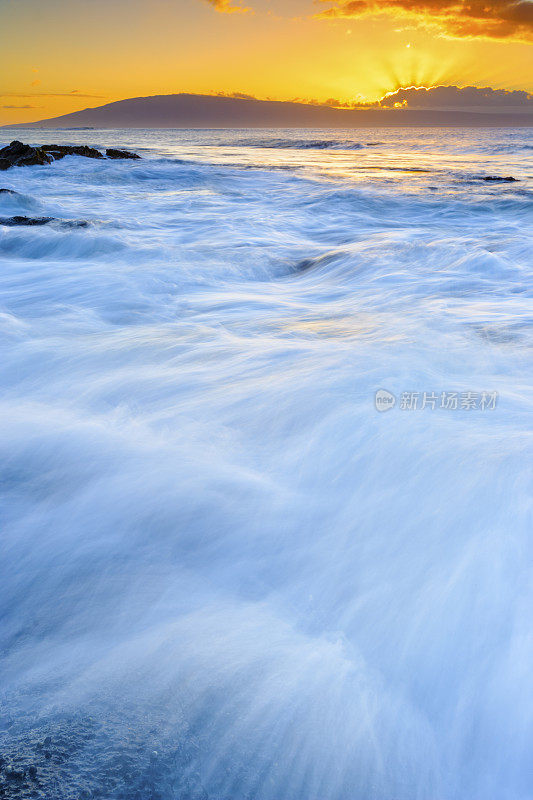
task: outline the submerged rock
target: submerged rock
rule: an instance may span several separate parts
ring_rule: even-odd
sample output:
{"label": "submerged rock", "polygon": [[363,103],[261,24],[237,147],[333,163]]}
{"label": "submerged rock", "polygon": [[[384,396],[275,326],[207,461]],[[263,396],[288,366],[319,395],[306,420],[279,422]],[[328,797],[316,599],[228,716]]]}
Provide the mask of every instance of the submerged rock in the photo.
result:
{"label": "submerged rock", "polygon": [[24,780],[25,776],[25,772],[23,770],[19,770],[12,766],[8,766],[5,771],[5,775],[7,780],[14,781],[20,781]]}
{"label": "submerged rock", "polygon": [[16,215],[11,217],[0,217],[0,225],[9,226],[38,226],[47,224],[55,220],[51,217],[40,217],[34,218]]}
{"label": "submerged rock", "polygon": [[30,217],[17,215],[10,217],[0,217],[0,225],[11,227],[20,226],[42,226],[51,223],[58,223],[64,227],[87,227],[89,222],[82,220],[61,220],[51,217]]}
{"label": "submerged rock", "polygon": [[0,729],[0,748],[10,769],[23,776],[16,779],[9,777],[4,769],[0,769],[0,800],[145,800],[166,800],[177,797],[190,800],[207,800],[205,791],[190,784],[188,773],[191,754],[198,749],[195,741],[187,746],[175,741],[175,733],[169,738],[164,706],[160,706],[148,717],[135,711],[131,717],[130,710],[108,714],[104,717],[78,714],[60,714],[48,719],[36,719],[34,714],[22,714],[16,731],[10,732]]}
{"label": "submerged rock", "polygon": [[0,169],[4,170],[14,166],[27,166],[49,164],[52,160],[50,156],[41,148],[36,148],[16,140],[0,150]]}
{"label": "submerged rock", "polygon": [[103,154],[95,148],[90,147],[86,145],[76,145],[72,146],[68,145],[61,145],[51,144],[42,147],[43,151],[52,156],[56,161],[68,155],[77,155],[90,158],[100,159],[104,158]]}
{"label": "submerged rock", "polygon": [[138,154],[125,150],[114,149],[106,149],[106,156],[111,159],[139,159],[141,158]]}
{"label": "submerged rock", "polygon": [[511,176],[486,176],[481,179],[485,181],[504,182],[518,182],[519,179],[517,179]]}

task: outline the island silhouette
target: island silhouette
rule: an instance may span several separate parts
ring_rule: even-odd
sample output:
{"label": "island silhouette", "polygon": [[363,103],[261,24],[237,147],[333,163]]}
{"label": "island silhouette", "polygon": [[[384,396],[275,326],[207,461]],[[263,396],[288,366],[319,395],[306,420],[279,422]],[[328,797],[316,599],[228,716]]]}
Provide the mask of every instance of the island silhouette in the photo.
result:
{"label": "island silhouette", "polygon": [[4,127],[45,128],[207,128],[317,127],[332,128],[411,126],[526,127],[533,125],[533,114],[530,107],[518,108],[513,106],[464,108],[453,107],[429,108],[392,107],[343,108],[300,102],[265,100],[248,97],[190,94],[175,94],[130,98],[39,121]]}

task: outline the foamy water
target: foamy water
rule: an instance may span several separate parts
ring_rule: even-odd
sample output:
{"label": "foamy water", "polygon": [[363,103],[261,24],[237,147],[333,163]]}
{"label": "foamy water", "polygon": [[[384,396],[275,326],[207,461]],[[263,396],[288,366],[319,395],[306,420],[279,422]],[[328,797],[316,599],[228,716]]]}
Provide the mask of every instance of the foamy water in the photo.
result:
{"label": "foamy water", "polygon": [[[2,523],[2,713],[0,752],[38,766],[46,800],[91,796],[108,800],[520,800],[532,798],[531,745],[533,731],[532,348],[531,321],[533,133],[522,130],[430,131],[1,131],[1,139],[129,147],[144,156],[137,162],[66,158],[46,167],[11,169],[1,176],[0,216],[49,216],[61,221],[34,228],[0,226]],[[51,778],[24,746],[46,736],[66,742],[48,757]],[[373,401],[380,388],[395,395],[396,404],[383,414]],[[511,175],[517,182],[483,181]]]}

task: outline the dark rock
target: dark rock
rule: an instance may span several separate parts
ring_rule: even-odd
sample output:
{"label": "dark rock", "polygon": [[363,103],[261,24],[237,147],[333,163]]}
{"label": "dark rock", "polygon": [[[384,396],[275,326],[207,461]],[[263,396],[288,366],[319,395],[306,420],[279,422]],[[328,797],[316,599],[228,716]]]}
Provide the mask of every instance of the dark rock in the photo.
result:
{"label": "dark rock", "polygon": [[58,151],[55,150],[47,149],[47,153],[51,156],[53,160],[59,160],[65,157],[68,153],[57,150]]}
{"label": "dark rock", "polygon": [[25,144],[15,139],[11,144],[5,147],[0,150],[0,164],[2,169],[6,169],[12,166],[27,166],[49,164],[52,159],[42,148],[35,148]]}
{"label": "dark rock", "polygon": [[32,218],[24,216],[17,216],[0,218],[0,225],[10,226],[40,226],[45,225],[53,221],[53,218],[49,217],[44,217]]}
{"label": "dark rock", "polygon": [[106,149],[106,156],[111,159],[140,159],[141,157],[137,154],[126,150],[122,150],[116,149],[110,148],[112,149]]}
{"label": "dark rock", "polygon": [[[25,771],[25,780],[7,780],[4,771],[0,771],[0,800],[12,800],[97,800],[168,800],[175,797],[184,800],[209,800],[202,789],[199,774],[191,772],[191,754],[197,752],[197,744],[191,752],[188,742],[176,747],[176,729],[168,736],[168,708],[165,702],[149,715],[127,707],[98,718],[77,714],[54,713],[50,718],[36,720],[34,712],[20,711],[14,730],[8,731],[0,727],[0,752],[12,769]],[[37,777],[30,777],[29,765],[36,767]],[[3,709],[3,699],[0,692],[0,716]],[[152,753],[157,754],[152,762]]]}
{"label": "dark rock", "polygon": [[17,769],[13,767],[8,766],[5,771],[5,775],[8,780],[16,781],[20,781],[24,780],[25,776],[25,772]]}
{"label": "dark rock", "polygon": [[53,159],[58,160],[68,155],[77,155],[90,158],[101,159],[103,158],[103,154],[97,149],[84,145],[80,145],[72,146],[51,144],[43,146],[42,150],[49,155],[53,157]]}
{"label": "dark rock", "polygon": [[[104,159],[103,154],[95,148],[84,145],[65,145],[51,144],[40,147],[33,147],[16,140],[0,150],[0,170],[6,170],[13,166],[24,166],[48,164],[55,160],[59,160],[69,155],[74,155],[97,159]],[[111,149],[106,150],[107,157],[111,159],[140,159],[140,155],[126,150]]]}
{"label": "dark rock", "polygon": [[486,176],[481,179],[485,181],[506,182],[518,182],[518,179],[515,178],[511,176],[507,176],[503,177],[499,176]]}
{"label": "dark rock", "polygon": [[59,223],[63,228],[85,228],[89,226],[89,222],[85,220],[56,220],[58,219],[52,221]]}
{"label": "dark rock", "polygon": [[66,228],[87,227],[89,222],[82,220],[61,220],[50,217],[41,217],[33,218],[19,215],[11,217],[0,217],[0,225],[11,227],[20,226],[42,226],[51,223],[57,223]]}

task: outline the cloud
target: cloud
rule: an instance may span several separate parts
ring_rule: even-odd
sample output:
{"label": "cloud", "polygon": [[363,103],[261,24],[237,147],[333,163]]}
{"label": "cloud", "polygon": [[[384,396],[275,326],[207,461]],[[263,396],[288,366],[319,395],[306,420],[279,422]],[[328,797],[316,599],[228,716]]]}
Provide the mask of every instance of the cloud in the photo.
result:
{"label": "cloud", "polygon": [[517,90],[494,89],[487,87],[478,87],[437,86],[429,88],[417,87],[398,88],[396,91],[388,93],[372,107],[389,108],[428,109],[445,109],[450,110],[467,109],[473,111],[493,111],[504,110],[518,112],[533,112],[533,95],[525,91]]}
{"label": "cloud", "polygon": [[292,98],[292,102],[315,106],[321,106],[342,109],[355,109],[361,104],[356,101],[345,101],[335,98],[328,98],[324,100],[320,99],[305,97],[297,97]]}
{"label": "cloud", "polygon": [[234,0],[206,0],[209,4],[213,6],[216,10],[222,13],[244,13],[250,11],[249,7],[245,7],[240,5],[234,5]]}
{"label": "cloud", "polygon": [[494,89],[489,87],[477,87],[438,86],[429,88],[413,87],[401,88],[385,96],[380,102],[382,106],[394,106],[397,102],[406,103],[409,108],[441,108],[480,107],[493,109],[514,108],[522,108],[529,111],[533,111],[533,95],[523,90]]}
{"label": "cloud", "polygon": [[35,109],[42,108],[41,106],[27,105],[2,105],[0,108],[7,110],[12,110],[17,109],[15,110],[26,109]]}
{"label": "cloud", "polygon": [[213,92],[213,96],[218,96],[227,97],[235,99],[258,100],[259,98],[253,95],[237,91],[232,92],[217,91]]}
{"label": "cloud", "polygon": [[317,16],[324,18],[353,18],[385,14],[404,17],[424,27],[436,28],[443,34],[458,38],[488,38],[492,39],[533,41],[533,2],[528,0],[320,0],[318,2],[327,3],[331,6]]}

